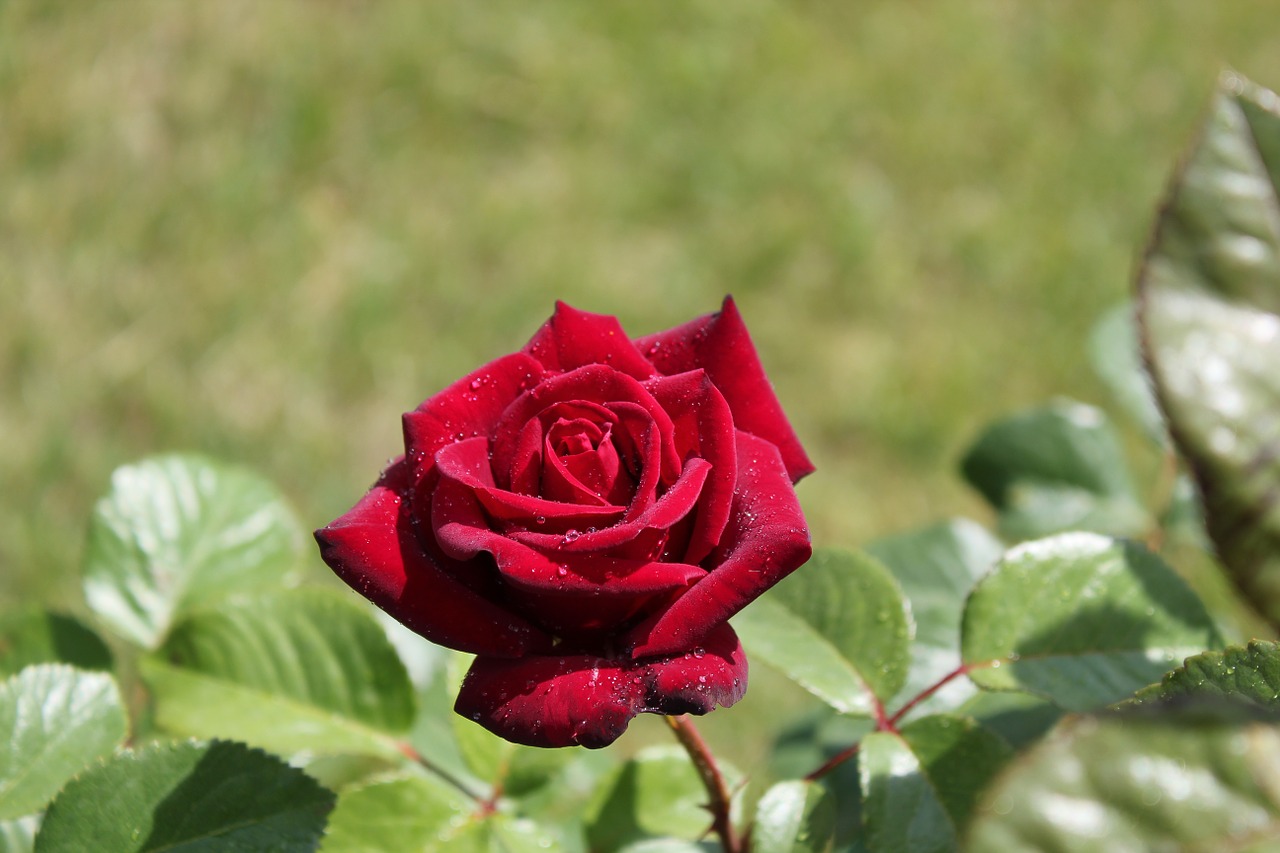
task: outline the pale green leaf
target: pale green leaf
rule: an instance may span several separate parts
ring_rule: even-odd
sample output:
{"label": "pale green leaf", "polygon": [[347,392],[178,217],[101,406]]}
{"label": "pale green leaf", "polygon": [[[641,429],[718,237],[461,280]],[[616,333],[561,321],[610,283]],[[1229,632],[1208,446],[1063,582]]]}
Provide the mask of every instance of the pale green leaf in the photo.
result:
{"label": "pale green leaf", "polygon": [[1089,339],[1088,353],[1095,372],[1107,385],[1118,403],[1156,444],[1165,445],[1169,439],[1146,369],[1142,363],[1134,306],[1127,302],[1108,311],[1095,325]]}
{"label": "pale green leaf", "polygon": [[108,627],[130,641],[151,649],[161,642],[173,623],[187,610],[230,595],[277,587],[295,564],[303,539],[301,528],[275,488],[251,472],[195,456],[173,455],[155,457],[115,470],[109,494],[97,503],[91,519],[84,565],[84,590],[89,606]]}
{"label": "pale green leaf", "polygon": [[909,647],[913,626],[898,584],[884,567],[866,555],[836,550],[819,550],[802,570],[791,575],[737,616],[733,624],[751,655],[762,659],[841,712],[862,715],[872,715],[877,704],[897,695],[905,680],[909,662]]}
{"label": "pale green leaf", "polygon": [[1068,710],[1088,710],[1116,702],[1156,680],[1188,656],[1222,645],[1221,637],[1200,600],[1164,562],[1137,544],[1087,533],[1069,533],[1026,544],[1009,551],[994,571],[976,587],[965,608],[962,651],[971,679],[987,689],[1023,690],[1050,700]]}
{"label": "pale green leaf", "polygon": [[711,817],[703,807],[707,796],[700,779],[687,754],[678,748],[664,746],[645,749],[615,771],[612,777],[601,784],[596,796],[586,809],[587,836],[591,849],[611,850],[645,838],[668,836],[693,840],[699,838],[710,827]]}
{"label": "pale green leaf", "polygon": [[1234,74],[1226,74],[1212,104],[1198,140],[1173,184],[1139,278],[1146,355],[1175,444],[1194,472],[1202,495],[1207,528],[1220,556],[1247,599],[1275,624],[1280,624],[1280,410],[1280,214],[1276,180],[1280,174],[1280,111],[1276,95]]}
{"label": "pale green leaf", "polygon": [[1117,715],[1069,720],[1056,733],[1017,761],[985,796],[965,849],[974,853],[1030,853],[1048,850],[1064,853],[1148,853],[1152,851],[1185,851],[1189,853],[1259,853],[1280,849],[1280,727],[1262,722],[1241,722],[1236,714],[1220,720],[1200,712],[1193,715]]}
{"label": "pale green leaf", "polygon": [[48,664],[29,667],[0,684],[0,820],[14,818],[40,811],[68,780],[98,758],[109,754],[125,738],[127,722],[121,696],[111,675],[77,670],[65,665]]}
{"label": "pale green leaf", "polygon": [[304,751],[327,753],[355,752],[395,759],[400,750],[392,736],[405,734],[414,720],[415,698],[408,676],[376,619],[341,593],[302,588],[250,600],[231,601],[185,619],[153,658],[144,662],[143,675],[154,694],[157,724],[170,731],[197,736],[233,738],[286,754]]}
{"label": "pale green leaf", "polygon": [[1103,411],[1081,403],[1061,399],[1049,405],[1012,415],[988,427],[964,456],[961,465],[965,478],[1000,512],[1000,530],[1012,539],[1028,539],[1063,531],[1081,529],[1117,535],[1133,535],[1145,530],[1150,520],[1135,492],[1117,436]]}
{"label": "pale green leaf", "polygon": [[403,776],[378,780],[342,792],[330,820],[322,848],[323,853],[399,853],[403,851],[447,851],[452,840],[479,813],[479,804],[445,782],[426,776]]}
{"label": "pale green leaf", "polygon": [[752,853],[820,853],[833,848],[836,819],[834,798],[819,784],[801,781],[789,781],[775,784],[758,801],[752,831]]}
{"label": "pale green leaf", "polygon": [[51,804],[37,838],[37,853],[82,853],[89,850],[134,853],[149,851],[237,851],[241,853],[301,853],[316,849],[335,796],[304,774],[277,758],[237,743],[217,742],[158,743],[139,750],[122,753],[71,782]]}

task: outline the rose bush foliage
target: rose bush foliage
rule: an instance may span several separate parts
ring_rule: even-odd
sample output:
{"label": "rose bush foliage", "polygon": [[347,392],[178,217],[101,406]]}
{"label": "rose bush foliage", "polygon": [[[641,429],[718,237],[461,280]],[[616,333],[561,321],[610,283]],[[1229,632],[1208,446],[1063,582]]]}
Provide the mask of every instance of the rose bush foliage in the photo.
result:
{"label": "rose bush foliage", "polygon": [[614,317],[581,312],[563,304],[522,350],[489,363],[426,401],[403,418],[405,449],[351,511],[315,533],[325,560],[343,580],[417,633],[439,644],[476,654],[454,708],[507,740],[533,745],[602,747],[614,741],[637,713],[700,714],[735,703],[746,691],[747,661],[728,619],[809,557],[811,541],[792,484],[813,470],[769,383],[745,326],[730,298],[719,312],[664,332],[631,341]]}

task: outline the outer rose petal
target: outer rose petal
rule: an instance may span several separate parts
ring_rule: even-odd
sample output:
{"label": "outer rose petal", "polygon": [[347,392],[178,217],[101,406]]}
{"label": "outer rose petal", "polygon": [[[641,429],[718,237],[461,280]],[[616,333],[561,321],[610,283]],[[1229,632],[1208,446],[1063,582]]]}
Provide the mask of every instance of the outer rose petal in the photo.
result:
{"label": "outer rose petal", "polygon": [[538,359],[547,370],[565,372],[590,364],[604,364],[638,379],[650,378],[656,373],[652,365],[639,355],[615,317],[584,312],[557,301],[554,314],[539,330],[522,351]]}
{"label": "outer rose petal", "polygon": [[489,436],[506,407],[543,375],[542,366],[527,355],[516,353],[496,360],[463,378],[425,401],[415,410],[403,415],[403,428],[407,458],[414,466],[419,479],[431,468],[435,453],[442,447],[460,440],[480,435]]}
{"label": "outer rose petal", "polygon": [[699,651],[669,658],[635,662],[587,656],[531,657],[515,661],[478,657],[463,682],[454,709],[508,741],[539,747],[585,746],[592,749],[607,746],[618,738],[637,713],[705,714],[717,705],[730,706],[746,693],[747,660],[732,629],[722,625]]}
{"label": "outer rose petal", "polygon": [[779,448],[791,480],[795,482],[814,470],[790,424],[763,369],[753,343],[731,297],[726,297],[721,312],[705,316],[673,329],[637,339],[636,346],[663,374],[670,375],[703,368],[728,402],[737,428],[770,441]]}
{"label": "outer rose petal", "polygon": [[324,560],[345,582],[406,626],[435,643],[484,655],[515,656],[551,647],[550,637],[520,617],[475,593],[440,569],[422,550],[412,530],[412,522],[403,497],[410,474],[408,464],[403,459],[391,464],[374,487],[346,514],[314,533]]}
{"label": "outer rose petal", "polygon": [[753,435],[738,431],[738,486],[724,540],[711,558],[717,565],[660,615],[639,625],[628,634],[635,658],[671,654],[697,645],[710,632],[810,558],[811,548],[807,527],[788,475],[776,446]]}

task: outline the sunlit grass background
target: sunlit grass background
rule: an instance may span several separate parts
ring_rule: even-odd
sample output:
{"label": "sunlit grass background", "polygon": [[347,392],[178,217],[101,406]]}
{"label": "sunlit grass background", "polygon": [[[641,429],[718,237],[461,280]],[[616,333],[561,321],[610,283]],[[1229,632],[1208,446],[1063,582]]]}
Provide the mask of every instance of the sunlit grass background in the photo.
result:
{"label": "sunlit grass background", "polygon": [[953,472],[958,453],[991,416],[1059,394],[1107,402],[1081,351],[1095,317],[1124,298],[1155,204],[1223,65],[1280,86],[1280,28],[1271,2],[869,2],[849,3],[353,2],[6,2],[0,5],[0,605],[30,599],[78,608],[77,567],[86,515],[113,467],[154,451],[189,448],[257,467],[283,487],[309,526],[320,525],[352,504],[399,445],[399,414],[466,371],[525,342],[559,299],[620,318],[632,333],[656,331],[717,308],[725,292],[736,296],[780,395],[820,470],[800,488],[818,544],[852,544],[951,514],[984,515]]}

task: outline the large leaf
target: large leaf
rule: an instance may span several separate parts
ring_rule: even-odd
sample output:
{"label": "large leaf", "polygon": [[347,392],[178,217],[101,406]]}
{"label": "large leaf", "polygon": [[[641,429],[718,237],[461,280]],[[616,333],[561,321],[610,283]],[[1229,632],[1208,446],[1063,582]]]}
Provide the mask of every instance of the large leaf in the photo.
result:
{"label": "large leaf", "polygon": [[443,781],[421,776],[381,779],[343,792],[331,817],[322,849],[326,853],[397,853],[408,850],[423,851],[450,850],[449,845],[470,818],[478,814],[478,803]]}
{"label": "large leaf", "polygon": [[1156,680],[1187,657],[1221,645],[1221,638],[1205,607],[1185,583],[1157,557],[1136,544],[1087,533],[1071,533],[1025,544],[1010,551],[990,575],[977,585],[966,606],[963,628],[963,658],[975,683],[989,689],[1023,690],[1044,697],[1069,710],[1088,710],[1116,702]]}
{"label": "large leaf", "polygon": [[1280,848],[1280,728],[1264,722],[1241,723],[1236,714],[1220,720],[1202,712],[1194,714],[1120,716],[1073,719],[1011,767],[986,796],[965,848],[973,853],[1028,853],[1049,850],[1065,853],[1141,853],[1163,851],[1262,853]]}
{"label": "large leaf", "polygon": [[644,749],[616,771],[612,778],[600,786],[597,795],[587,809],[587,836],[591,850],[615,850],[629,843],[649,838],[668,836],[693,840],[702,836],[711,825],[711,817],[703,807],[707,796],[700,779],[687,754],[675,746]]}
{"label": "large leaf", "polygon": [[73,617],[46,611],[40,608],[28,607],[0,615],[0,677],[7,677],[32,664],[62,662],[85,670],[109,670],[112,665],[112,656],[106,645],[98,635]]}
{"label": "large leaf", "polygon": [[964,456],[961,465],[964,476],[1000,513],[999,521],[1002,532],[1014,539],[1033,538],[1068,530],[1082,529],[1117,535],[1135,535],[1146,529],[1150,519],[1136,494],[1116,435],[1103,411],[1081,403],[1063,400],[1010,416],[988,427]]}
{"label": "large leaf", "polygon": [[154,694],[157,724],[170,731],[197,736],[233,738],[285,754],[300,752],[371,754],[396,759],[401,751],[393,736],[405,733],[413,722],[415,699],[406,671],[373,615],[336,592],[301,588],[251,600],[236,600],[193,615],[175,627],[169,639],[154,657],[144,662],[143,675]]}
{"label": "large leaf", "polygon": [[286,853],[315,850],[335,795],[279,759],[237,743],[159,743],[137,751],[123,753],[70,783],[50,806],[37,839],[37,853],[57,853],[96,850],[126,853],[177,850],[232,850],[245,852]]}
{"label": "large leaf", "polygon": [[277,586],[295,564],[303,539],[301,528],[273,486],[250,472],[193,456],[172,455],[156,457],[114,471],[109,494],[97,503],[91,519],[84,565],[84,588],[88,604],[111,629],[140,646],[155,647],[185,610],[231,595]]}
{"label": "large leaf", "polygon": [[64,665],[31,666],[0,684],[0,821],[40,811],[69,779],[99,757],[110,754],[126,735],[126,717],[119,691],[110,675],[80,671]]}
{"label": "large leaf", "polygon": [[1280,710],[1280,643],[1255,641],[1245,646],[1232,646],[1220,651],[1207,652],[1187,659],[1181,667],[1166,674],[1159,684],[1152,685],[1138,692],[1131,702],[1135,705],[1146,705],[1189,697],[1199,700],[1209,697],[1223,697],[1239,703],[1248,703],[1270,710]]}
{"label": "large leaf", "polygon": [[772,786],[761,798],[757,805],[752,831],[752,853],[820,853],[831,850],[834,842],[836,818],[833,797],[821,786],[815,783],[796,781],[788,781]]}
{"label": "large leaf", "polygon": [[1177,447],[1190,464],[1202,493],[1208,531],[1221,557],[1247,598],[1275,624],[1280,624],[1280,370],[1280,201],[1276,190],[1280,169],[1280,116],[1275,95],[1233,74],[1226,74],[1199,139],[1174,182],[1171,196],[1164,206],[1139,279],[1145,347],[1159,397]]}
{"label": "large leaf", "polygon": [[871,853],[948,853],[957,849],[958,842],[973,813],[978,794],[1007,761],[1012,751],[1006,743],[970,719],[945,714],[918,719],[896,732],[876,732],[863,740],[859,757],[864,799],[865,844]]}
{"label": "large leaf", "polygon": [[885,567],[865,555],[836,550],[820,550],[803,570],[790,576],[736,617],[733,623],[749,652],[775,667],[844,714],[873,715],[879,704],[893,697],[903,685],[907,673],[912,625],[901,591]]}
{"label": "large leaf", "polygon": [[[923,529],[876,540],[866,547],[867,552],[882,561],[894,575],[910,603],[916,626],[915,638],[911,648],[911,667],[901,696],[911,698],[960,666],[960,629],[964,602],[975,583],[991,569],[1004,552],[1004,545],[979,524],[965,519],[954,519]],[[974,692],[971,682],[957,678],[929,701],[928,709],[934,712],[953,708]]]}

